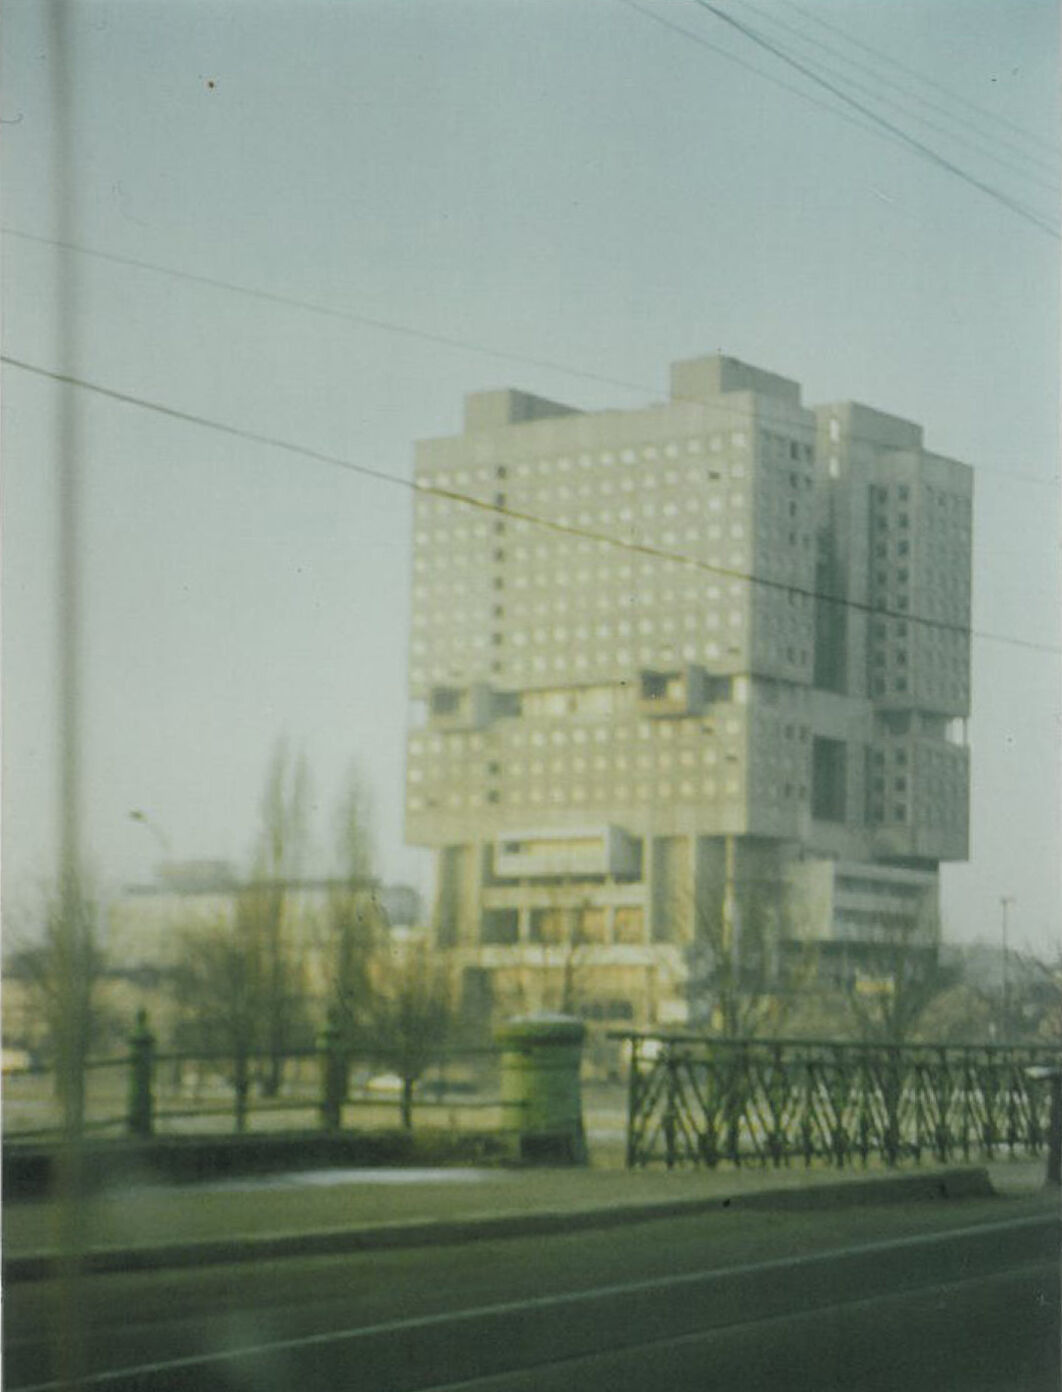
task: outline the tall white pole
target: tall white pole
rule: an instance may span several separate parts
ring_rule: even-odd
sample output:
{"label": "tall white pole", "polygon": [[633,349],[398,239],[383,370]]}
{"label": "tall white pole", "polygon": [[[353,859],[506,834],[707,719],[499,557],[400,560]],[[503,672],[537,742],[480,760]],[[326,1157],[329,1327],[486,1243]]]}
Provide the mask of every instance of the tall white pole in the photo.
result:
{"label": "tall white pole", "polygon": [[[80,485],[74,396],[69,386],[56,386],[57,509],[57,670],[58,922],[55,926],[58,963],[56,1066],[63,1107],[63,1138],[59,1159],[57,1206],[60,1267],[54,1348],[58,1382],[63,1386],[78,1386],[84,1363],[84,1331],[80,1271],[84,1242],[82,1227],[82,1142],[84,1099],[83,957],[88,929],[82,879],[81,812],[81,664]],[[54,235],[61,243],[75,240],[71,97],[71,8],[69,0],[50,0],[47,17],[48,48],[52,75]],[[57,257],[56,367],[67,374],[77,372],[77,303],[74,259],[66,254]]]}
{"label": "tall white pole", "polygon": [[1002,943],[1001,976],[1002,1034],[1002,1043],[1010,1043],[1009,973],[1008,954],[1008,909],[1015,901],[1014,896],[1005,895],[1000,897],[1001,911],[1001,935]]}

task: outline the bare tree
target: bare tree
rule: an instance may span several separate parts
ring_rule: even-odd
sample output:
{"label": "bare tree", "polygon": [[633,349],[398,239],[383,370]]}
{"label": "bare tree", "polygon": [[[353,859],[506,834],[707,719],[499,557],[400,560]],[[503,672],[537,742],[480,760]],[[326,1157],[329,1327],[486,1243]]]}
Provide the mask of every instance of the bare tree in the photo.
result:
{"label": "bare tree", "polygon": [[919,1038],[932,1043],[963,1045],[974,1045],[995,1037],[998,1024],[998,999],[997,995],[961,978],[961,972],[955,972],[955,978],[944,985],[941,991],[928,1002],[918,1019],[917,1030]]}
{"label": "bare tree", "polygon": [[234,917],[185,931],[181,936],[171,983],[178,1012],[175,1043],[230,1059],[237,1102],[237,1122],[242,1130],[250,1084],[251,1059],[263,1048],[267,1035],[268,971],[258,912],[245,896],[239,896]]}
{"label": "bare tree", "polygon": [[98,906],[94,899],[82,891],[65,897],[47,890],[38,922],[26,932],[26,940],[8,954],[4,970],[11,981],[19,981],[27,996],[27,1008],[35,1026],[35,1046],[47,1059],[56,1059],[60,1038],[65,1037],[70,1063],[65,1081],[57,1074],[57,1087],[68,1090],[68,1114],[80,1119],[83,1115],[84,1091],[84,1063],[91,1053],[111,1042],[117,1031],[117,1023],[100,998],[107,965],[100,941]]}
{"label": "bare tree", "polygon": [[275,1095],[281,1085],[284,1054],[306,1029],[305,974],[300,952],[292,939],[290,907],[293,884],[302,870],[307,847],[310,783],[308,766],[302,754],[293,763],[285,740],[279,740],[273,752],[260,805],[261,826],[254,861],[254,884],[244,897],[243,911],[255,921],[263,957],[265,1028],[265,1050],[269,1059],[263,1083],[267,1095]]}
{"label": "bare tree", "polygon": [[1000,1033],[1003,1040],[1021,1043],[1062,1041],[1062,950],[1052,958],[1041,956],[1029,950],[1021,951],[1010,949],[1008,953],[1007,993],[985,992],[987,996],[995,995],[993,1014],[997,1015],[1001,1023]]}
{"label": "bare tree", "polygon": [[768,887],[757,885],[736,885],[731,899],[699,900],[693,912],[693,939],[688,954],[687,991],[691,1023],[707,1024],[726,1038],[753,1037],[770,1022],[777,1026],[780,992],[787,969],[782,957],[783,910],[776,893],[771,893]]}
{"label": "bare tree", "polygon": [[927,1006],[917,1025],[919,1037],[932,1041],[974,1044],[990,1040],[1023,1044],[1062,1042],[1062,952],[1053,958],[1011,948],[1007,950],[1007,990],[1003,990],[1002,960],[997,949],[980,944],[969,944],[953,949],[949,971],[940,973],[943,989]]}
{"label": "bare tree", "polygon": [[372,801],[369,790],[356,763],[352,762],[348,768],[344,789],[337,810],[335,828],[335,849],[340,876],[351,882],[368,882],[374,877],[375,851],[372,824]]}
{"label": "bare tree", "polygon": [[879,924],[876,958],[861,978],[857,976],[854,989],[849,996],[850,1007],[858,1034],[870,1041],[899,1045],[910,1041],[919,1031],[931,1007],[954,981],[954,976],[940,965],[937,947],[938,934],[935,908],[927,908],[914,924],[898,924],[884,920]]}
{"label": "bare tree", "polygon": [[451,1033],[454,1018],[452,986],[448,969],[433,956],[427,945],[421,944],[400,953],[393,953],[382,972],[373,1010],[373,1054],[385,1066],[393,1070],[402,1081],[401,1114],[403,1128],[411,1129],[413,1093],[417,1081],[430,1066],[439,1060]]}
{"label": "bare tree", "polygon": [[363,1045],[370,1025],[374,987],[373,964],[385,939],[384,918],[372,889],[340,884],[330,890],[327,908],[327,1006],[330,1017],[338,1024],[346,1049],[355,1050]]}
{"label": "bare tree", "polygon": [[591,950],[595,939],[587,927],[588,916],[595,912],[588,896],[574,901],[559,887],[547,892],[545,903],[534,910],[532,922],[532,940],[515,977],[514,1006],[518,1011],[551,1010],[566,1014],[577,1014],[586,1003]]}
{"label": "bare tree", "polygon": [[375,892],[370,798],[355,766],[351,767],[336,818],[336,848],[340,877],[330,892],[327,913],[328,1007],[330,1017],[337,1023],[347,1051],[366,1046],[374,988],[372,976],[373,962],[384,942],[386,923]]}

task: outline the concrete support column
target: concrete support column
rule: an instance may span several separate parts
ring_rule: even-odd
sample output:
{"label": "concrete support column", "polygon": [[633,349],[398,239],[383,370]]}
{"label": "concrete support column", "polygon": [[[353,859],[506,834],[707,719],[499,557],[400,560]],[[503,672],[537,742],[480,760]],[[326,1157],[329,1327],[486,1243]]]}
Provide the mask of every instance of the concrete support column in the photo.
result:
{"label": "concrete support column", "polygon": [[651,828],[647,828],[643,840],[642,871],[642,879],[644,887],[643,943],[650,944],[654,939],[654,924],[656,908],[655,839]]}
{"label": "concrete support column", "polygon": [[740,926],[738,912],[736,889],[736,842],[733,836],[728,835],[725,839],[724,848],[724,884],[722,906],[722,947],[724,955],[734,954],[735,959],[740,951]]}
{"label": "concrete support column", "polygon": [[529,905],[525,903],[518,908],[518,939],[521,944],[530,942],[531,922],[531,910]]}
{"label": "concrete support column", "polygon": [[680,900],[679,910],[682,920],[678,927],[677,942],[683,945],[689,945],[693,940],[696,929],[698,898],[698,869],[697,836],[692,834],[686,840],[684,885]]}
{"label": "concrete support column", "polygon": [[468,945],[478,945],[481,940],[482,907],[481,892],[483,878],[485,846],[481,843],[473,842],[466,847],[463,874],[462,896],[464,908],[464,921],[462,925],[461,940]]}

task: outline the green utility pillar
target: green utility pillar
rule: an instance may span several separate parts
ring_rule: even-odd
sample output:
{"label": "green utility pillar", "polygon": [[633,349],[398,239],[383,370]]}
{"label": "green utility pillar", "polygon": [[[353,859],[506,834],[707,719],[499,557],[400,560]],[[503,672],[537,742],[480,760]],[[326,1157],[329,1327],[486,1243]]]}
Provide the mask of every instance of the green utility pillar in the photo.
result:
{"label": "green utility pillar", "polygon": [[586,1164],[587,1154],[582,1115],[580,1077],[582,1050],[586,1031],[583,1022],[571,1016],[543,1013],[512,1020],[500,1028],[495,1037],[501,1051],[501,1092],[509,1128],[518,1135],[520,1159],[528,1163],[578,1165]]}
{"label": "green utility pillar", "polygon": [[1049,1116],[1047,1132],[1047,1161],[1045,1182],[1048,1187],[1059,1187],[1062,1183],[1062,1068],[1037,1065],[1025,1069],[1026,1075],[1033,1083],[1046,1082],[1049,1088]]}

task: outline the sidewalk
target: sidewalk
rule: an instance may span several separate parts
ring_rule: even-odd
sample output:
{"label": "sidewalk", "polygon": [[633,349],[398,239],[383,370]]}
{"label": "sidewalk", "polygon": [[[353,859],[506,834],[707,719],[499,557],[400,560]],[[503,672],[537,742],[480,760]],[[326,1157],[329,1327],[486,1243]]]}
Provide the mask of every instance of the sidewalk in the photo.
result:
{"label": "sidewalk", "polygon": [[[813,1168],[626,1172],[612,1169],[396,1170],[325,1171],[177,1187],[136,1186],[92,1197],[82,1208],[83,1244],[95,1269],[124,1269],[276,1257],[287,1254],[437,1244],[613,1224],[720,1206],[824,1207],[990,1195],[989,1174],[985,1167],[844,1170]],[[52,1201],[6,1204],[3,1215],[3,1257],[8,1279],[46,1275],[56,1244],[58,1206]],[[1043,1187],[1042,1163],[1001,1163],[990,1166],[992,1186],[1001,1194],[1030,1194]]]}

